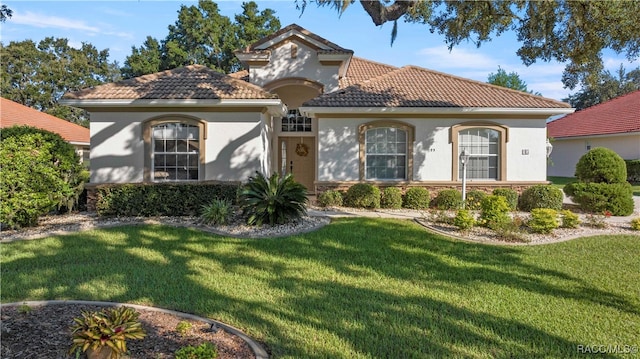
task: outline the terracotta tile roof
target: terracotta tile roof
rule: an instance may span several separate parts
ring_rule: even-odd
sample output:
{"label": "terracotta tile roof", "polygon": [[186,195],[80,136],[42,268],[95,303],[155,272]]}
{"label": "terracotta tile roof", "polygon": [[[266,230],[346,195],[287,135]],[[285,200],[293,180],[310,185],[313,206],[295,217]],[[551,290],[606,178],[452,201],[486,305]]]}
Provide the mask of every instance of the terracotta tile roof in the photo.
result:
{"label": "terracotta tile roof", "polygon": [[303,106],[332,107],[495,107],[518,108],[569,108],[568,104],[562,102],[476,81],[434,71],[414,66],[405,66],[382,75],[315,98],[306,102]]}
{"label": "terracotta tile roof", "polygon": [[397,67],[368,60],[354,56],[351,59],[345,76],[339,80],[340,88],[344,88],[372,78],[377,77],[397,69]]}
{"label": "terracotta tile roof", "polygon": [[640,90],[612,99],[608,101],[582,110],[568,115],[547,124],[548,133],[549,137],[555,138],[623,133],[634,132],[640,132]]}
{"label": "terracotta tile roof", "polygon": [[335,51],[349,53],[353,53],[353,51],[348,49],[343,48],[338,45],[311,32],[307,30],[296,24],[291,24],[283,28],[282,28],[274,33],[259,40],[248,46],[247,48],[238,51],[247,53],[256,51],[257,47],[274,39],[281,35],[286,33],[292,30],[299,32],[331,48],[332,49],[328,51]]}
{"label": "terracotta tile roof", "polygon": [[130,99],[134,100],[141,99],[269,99],[278,97],[261,88],[236,78],[222,74],[202,65],[191,65],[188,66],[147,75],[118,82],[106,84],[72,93],[67,93],[63,98],[68,99]]}
{"label": "terracotta tile roof", "polygon": [[90,130],[86,128],[59,118],[28,107],[7,99],[1,97],[0,108],[0,127],[10,127],[14,125],[25,125],[35,127],[59,134],[68,142],[89,145],[90,139]]}
{"label": "terracotta tile roof", "polygon": [[240,79],[244,81],[249,82],[249,71],[245,69],[233,73],[229,73],[228,76],[238,79]]}

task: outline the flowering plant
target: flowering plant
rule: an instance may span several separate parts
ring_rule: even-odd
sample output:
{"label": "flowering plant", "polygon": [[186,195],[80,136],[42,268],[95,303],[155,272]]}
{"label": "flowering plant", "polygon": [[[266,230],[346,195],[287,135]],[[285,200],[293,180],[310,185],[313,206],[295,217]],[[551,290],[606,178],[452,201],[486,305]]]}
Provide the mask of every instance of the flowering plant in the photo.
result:
{"label": "flowering plant", "polygon": [[127,354],[126,339],[142,339],[147,335],[138,320],[139,314],[133,308],[125,307],[119,307],[117,308],[106,308],[96,312],[91,312],[83,311],[81,317],[74,318],[74,324],[71,328],[72,332],[73,344],[70,350],[71,353],[76,352],[76,355],[89,349],[94,351],[98,351],[105,347],[111,348],[111,358],[115,359],[119,358],[121,354]]}

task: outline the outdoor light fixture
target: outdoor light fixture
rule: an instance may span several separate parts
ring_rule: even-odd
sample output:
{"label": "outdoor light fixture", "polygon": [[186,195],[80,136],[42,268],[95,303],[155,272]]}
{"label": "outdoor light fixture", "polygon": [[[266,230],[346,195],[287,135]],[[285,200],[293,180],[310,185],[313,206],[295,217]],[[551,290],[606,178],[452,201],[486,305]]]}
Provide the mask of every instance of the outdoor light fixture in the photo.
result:
{"label": "outdoor light fixture", "polygon": [[464,209],[465,207],[466,195],[466,166],[469,159],[469,155],[466,152],[464,148],[459,155],[460,162],[462,166],[462,205]]}
{"label": "outdoor light fixture", "polygon": [[548,138],[546,140],[546,157],[549,158],[551,153],[553,149],[553,147]]}

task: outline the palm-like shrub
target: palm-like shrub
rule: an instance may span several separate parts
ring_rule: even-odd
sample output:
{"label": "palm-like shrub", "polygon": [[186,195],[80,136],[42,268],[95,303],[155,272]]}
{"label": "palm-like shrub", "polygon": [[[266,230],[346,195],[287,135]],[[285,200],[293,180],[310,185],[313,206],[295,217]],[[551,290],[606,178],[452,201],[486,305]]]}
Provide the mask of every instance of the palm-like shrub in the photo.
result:
{"label": "palm-like shrub", "polygon": [[214,199],[210,204],[202,206],[201,215],[200,217],[203,223],[208,224],[226,224],[232,211],[230,202],[226,200],[218,199]]}
{"label": "palm-like shrub", "polygon": [[243,214],[247,219],[247,223],[251,225],[261,225],[266,222],[271,225],[278,224],[283,224],[299,218],[306,214],[307,190],[303,185],[295,181],[292,175],[288,174],[282,177],[275,173],[268,178],[256,171],[256,175],[249,178],[249,182],[243,187],[240,200]]}

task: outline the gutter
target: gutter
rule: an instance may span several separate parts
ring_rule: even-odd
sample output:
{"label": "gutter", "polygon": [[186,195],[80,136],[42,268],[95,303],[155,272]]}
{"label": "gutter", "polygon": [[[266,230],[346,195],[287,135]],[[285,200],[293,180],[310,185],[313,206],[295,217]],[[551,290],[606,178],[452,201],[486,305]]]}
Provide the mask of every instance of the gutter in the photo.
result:
{"label": "gutter", "polygon": [[317,114],[359,114],[363,115],[384,114],[396,114],[400,115],[413,114],[440,114],[444,115],[459,114],[476,114],[499,115],[509,114],[518,115],[542,115],[549,116],[572,113],[576,110],[573,108],[502,108],[480,107],[381,107],[323,107],[303,106],[298,109],[304,116],[311,117],[316,117]]}

